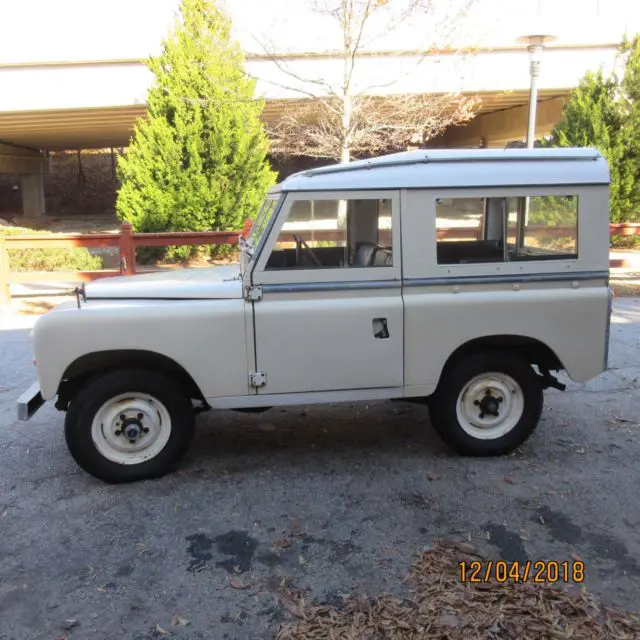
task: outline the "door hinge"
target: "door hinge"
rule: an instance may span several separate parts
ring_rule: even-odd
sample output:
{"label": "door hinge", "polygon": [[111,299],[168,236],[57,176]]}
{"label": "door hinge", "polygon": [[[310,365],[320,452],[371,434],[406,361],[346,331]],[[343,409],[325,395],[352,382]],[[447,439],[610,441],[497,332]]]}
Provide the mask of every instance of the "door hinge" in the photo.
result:
{"label": "door hinge", "polygon": [[259,371],[255,372],[251,372],[249,375],[249,382],[250,386],[255,388],[262,387],[266,385],[266,373],[263,371]]}
{"label": "door hinge", "polygon": [[262,300],[262,287],[259,285],[249,286],[245,287],[245,299],[252,301],[258,301]]}

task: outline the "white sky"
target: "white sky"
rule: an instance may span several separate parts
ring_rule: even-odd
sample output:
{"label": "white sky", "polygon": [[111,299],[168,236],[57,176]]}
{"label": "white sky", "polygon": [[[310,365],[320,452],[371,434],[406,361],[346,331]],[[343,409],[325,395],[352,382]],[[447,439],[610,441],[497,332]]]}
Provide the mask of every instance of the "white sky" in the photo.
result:
{"label": "white sky", "polygon": [[[143,58],[155,52],[165,31],[172,23],[178,0],[0,0],[0,63],[123,58]],[[541,29],[559,35],[559,43],[601,43],[618,41],[625,30],[632,32],[640,31],[640,0],[478,0],[464,31],[466,41],[478,45],[512,45],[520,34]],[[234,22],[234,33],[246,51],[261,52],[255,38],[271,38],[281,50],[307,51],[331,48],[336,36],[327,23],[309,14],[305,0],[225,0],[225,5]],[[409,35],[396,33],[371,45],[376,48],[428,46],[427,27],[414,21]]]}

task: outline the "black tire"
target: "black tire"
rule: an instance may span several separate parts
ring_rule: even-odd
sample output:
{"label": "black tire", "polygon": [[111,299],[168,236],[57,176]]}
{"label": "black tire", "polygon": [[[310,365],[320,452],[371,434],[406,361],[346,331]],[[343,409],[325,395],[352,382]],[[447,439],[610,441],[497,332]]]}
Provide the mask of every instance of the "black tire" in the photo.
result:
{"label": "black tire", "polygon": [[[182,391],[176,382],[164,374],[148,370],[120,370],[106,373],[93,378],[81,389],[70,403],[65,420],[65,439],[71,455],[80,467],[93,476],[108,483],[123,483],[160,477],[171,471],[187,452],[194,430],[195,414],[190,400]],[[118,395],[126,392],[139,392],[151,395],[164,405],[171,419],[171,432],[165,445],[154,457],[136,464],[126,464],[115,462],[102,455],[94,443],[91,432],[91,426],[96,413],[104,403]]]}
{"label": "black tire", "polygon": [[[528,362],[518,354],[497,350],[478,352],[464,358],[445,368],[437,389],[430,402],[429,409],[432,425],[444,442],[459,454],[470,456],[497,456],[511,453],[530,437],[539,422],[543,406],[543,391],[536,373]],[[521,388],[524,402],[522,414],[519,420],[509,432],[493,439],[484,439],[473,436],[462,427],[457,416],[456,406],[459,395],[467,384],[476,376],[486,372],[498,372],[506,374],[516,381]]]}

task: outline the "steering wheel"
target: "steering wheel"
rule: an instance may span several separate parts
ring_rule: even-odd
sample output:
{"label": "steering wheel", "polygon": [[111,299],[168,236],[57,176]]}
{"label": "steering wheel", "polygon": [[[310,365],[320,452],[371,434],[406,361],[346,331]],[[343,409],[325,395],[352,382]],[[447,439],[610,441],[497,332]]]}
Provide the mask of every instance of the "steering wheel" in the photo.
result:
{"label": "steering wheel", "polygon": [[314,262],[317,266],[322,267],[322,264],[313,251],[307,244],[305,241],[300,238],[295,234],[292,235],[296,243],[296,265],[300,264],[300,247],[304,247],[308,251],[312,258]]}

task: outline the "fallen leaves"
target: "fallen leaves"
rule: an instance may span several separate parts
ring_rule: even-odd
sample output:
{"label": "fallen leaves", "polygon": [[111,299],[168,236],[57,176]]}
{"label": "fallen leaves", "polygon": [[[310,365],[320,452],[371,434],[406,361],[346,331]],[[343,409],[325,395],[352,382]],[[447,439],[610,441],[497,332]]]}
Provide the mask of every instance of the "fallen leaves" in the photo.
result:
{"label": "fallen leaves", "polygon": [[516,638],[523,640],[578,638],[586,640],[625,640],[640,637],[640,616],[610,608],[581,588],[566,588],[556,585],[517,582],[499,583],[494,580],[480,584],[462,584],[456,564],[463,550],[472,551],[472,546],[463,541],[448,540],[444,546],[439,542],[421,554],[405,582],[410,585],[409,597],[402,598],[386,594],[376,598],[369,598],[361,591],[345,598],[342,608],[326,604],[313,605],[306,601],[302,591],[283,584],[278,591],[283,606],[294,620],[279,629],[275,640],[354,640],[358,638],[375,638],[379,640],[406,640],[410,638],[460,640],[468,638]]}
{"label": "fallen leaves", "polygon": [[282,549],[287,548],[293,545],[293,540],[289,539],[278,539],[273,542],[271,546]]}
{"label": "fallen leaves", "polygon": [[188,626],[190,621],[186,618],[178,614],[176,614],[172,617],[171,622],[172,626]]}
{"label": "fallen leaves", "polygon": [[140,542],[136,543],[136,550],[138,555],[142,555],[146,553],[150,553],[151,551],[151,546],[143,542]]}
{"label": "fallen leaves", "polygon": [[625,431],[629,432],[628,431],[632,428],[636,428],[640,425],[636,420],[632,420],[614,415],[612,415],[610,420],[607,421],[608,427],[613,429],[622,425],[626,425]]}
{"label": "fallen leaves", "polygon": [[236,589],[238,589],[242,590],[250,588],[254,584],[252,583],[244,583],[241,579],[236,577],[232,577],[229,581],[230,586]]}

